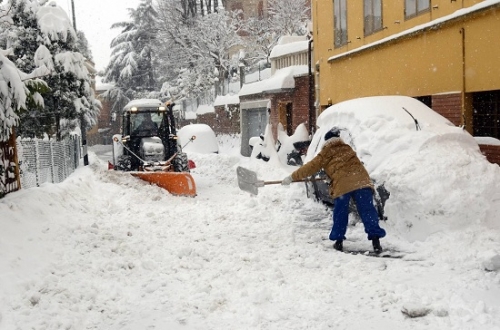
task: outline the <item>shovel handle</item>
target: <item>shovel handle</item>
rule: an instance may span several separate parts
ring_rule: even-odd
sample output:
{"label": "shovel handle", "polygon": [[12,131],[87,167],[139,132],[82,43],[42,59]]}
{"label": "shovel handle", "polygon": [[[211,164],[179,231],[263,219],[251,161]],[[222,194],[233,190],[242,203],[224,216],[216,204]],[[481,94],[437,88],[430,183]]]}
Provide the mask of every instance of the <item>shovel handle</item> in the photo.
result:
{"label": "shovel handle", "polygon": [[[292,183],[297,182],[302,182],[317,181],[321,181],[327,179],[325,178],[322,177],[318,178],[310,179],[306,179],[296,180],[292,181]],[[276,184],[281,184],[282,182],[282,180],[277,180],[273,181],[263,181],[262,183],[263,185]]]}

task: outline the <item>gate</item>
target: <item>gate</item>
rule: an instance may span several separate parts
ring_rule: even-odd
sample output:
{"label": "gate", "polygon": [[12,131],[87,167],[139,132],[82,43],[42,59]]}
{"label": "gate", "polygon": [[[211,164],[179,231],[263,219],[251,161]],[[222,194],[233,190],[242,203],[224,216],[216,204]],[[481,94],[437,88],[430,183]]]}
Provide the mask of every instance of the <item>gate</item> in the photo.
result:
{"label": "gate", "polygon": [[21,186],[20,182],[17,156],[16,145],[16,141],[14,132],[10,136],[9,140],[5,142],[0,142],[0,198],[8,193],[19,190]]}

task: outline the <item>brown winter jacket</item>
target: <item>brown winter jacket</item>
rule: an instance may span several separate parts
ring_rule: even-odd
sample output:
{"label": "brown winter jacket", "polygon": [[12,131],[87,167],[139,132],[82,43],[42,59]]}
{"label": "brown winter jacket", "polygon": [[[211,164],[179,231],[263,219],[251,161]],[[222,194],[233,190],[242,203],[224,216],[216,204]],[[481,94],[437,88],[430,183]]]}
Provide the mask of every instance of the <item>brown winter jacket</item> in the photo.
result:
{"label": "brown winter jacket", "polygon": [[332,181],[329,188],[330,195],[335,198],[350,192],[361,188],[370,187],[373,189],[373,184],[366,170],[354,151],[349,145],[345,143],[339,138],[332,138],[327,141],[320,152],[311,160],[292,173],[291,176],[294,181],[302,179],[312,175],[323,169],[328,176]]}

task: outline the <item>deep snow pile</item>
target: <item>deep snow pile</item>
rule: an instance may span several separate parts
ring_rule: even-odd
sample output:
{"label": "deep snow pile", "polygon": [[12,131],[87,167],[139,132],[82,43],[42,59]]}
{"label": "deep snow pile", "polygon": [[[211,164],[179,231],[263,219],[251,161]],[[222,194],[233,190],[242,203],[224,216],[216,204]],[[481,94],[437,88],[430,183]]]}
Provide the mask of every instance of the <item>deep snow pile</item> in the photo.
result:
{"label": "deep snow pile", "polygon": [[[327,238],[331,224],[331,211],[306,197],[304,186],[299,183],[286,187],[271,185],[260,188],[257,197],[238,190],[235,168],[240,165],[256,171],[261,179],[276,180],[286,176],[293,168],[239,156],[239,139],[221,137],[220,154],[189,154],[198,167],[192,172],[197,184],[198,196],[194,198],[175,197],[126,174],[107,170],[106,158],[110,155],[95,147],[89,153],[91,166],[81,167],[64,182],[12,193],[0,201],[0,329],[342,329],[500,329],[500,275],[496,258],[500,252],[499,231],[483,222],[466,222],[456,218],[460,226],[453,226],[454,218],[437,225],[427,214],[430,236],[411,244],[390,221],[382,224],[389,234],[382,242],[383,246],[409,252],[404,260],[353,256],[333,251]],[[370,247],[360,224],[349,228],[347,246]],[[471,205],[485,205],[489,198],[478,184],[463,183],[470,194]],[[485,165],[474,175],[500,178],[497,170]],[[459,168],[448,168],[448,175],[463,174]],[[423,179],[427,174],[423,167],[414,169]],[[444,209],[452,208],[447,198],[442,198]],[[494,226],[499,220],[494,216],[489,219]],[[419,212],[416,206],[406,212]],[[451,192],[442,190],[442,197]]]}

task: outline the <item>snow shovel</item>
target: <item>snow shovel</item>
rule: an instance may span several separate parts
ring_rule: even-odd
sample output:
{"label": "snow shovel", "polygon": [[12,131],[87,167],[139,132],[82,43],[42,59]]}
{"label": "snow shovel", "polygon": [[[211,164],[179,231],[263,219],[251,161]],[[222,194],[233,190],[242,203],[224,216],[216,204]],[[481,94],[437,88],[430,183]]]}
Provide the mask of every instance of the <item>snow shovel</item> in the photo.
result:
{"label": "snow shovel", "polygon": [[[249,192],[254,195],[258,195],[258,188],[266,185],[273,184],[281,184],[282,180],[270,181],[266,181],[258,180],[256,173],[252,171],[239,166],[237,168],[237,175],[239,188],[244,191]],[[326,179],[324,178],[316,178],[314,179],[306,179],[294,181],[293,182],[318,181]]]}

